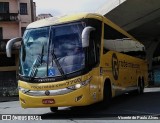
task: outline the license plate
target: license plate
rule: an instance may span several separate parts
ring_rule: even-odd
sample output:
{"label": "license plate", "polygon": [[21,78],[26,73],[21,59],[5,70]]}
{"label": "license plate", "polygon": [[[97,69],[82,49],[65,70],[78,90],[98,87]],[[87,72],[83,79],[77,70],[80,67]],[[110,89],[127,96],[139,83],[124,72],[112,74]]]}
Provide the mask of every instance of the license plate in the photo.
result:
{"label": "license plate", "polygon": [[55,100],[53,99],[43,99],[42,102],[44,104],[55,104]]}

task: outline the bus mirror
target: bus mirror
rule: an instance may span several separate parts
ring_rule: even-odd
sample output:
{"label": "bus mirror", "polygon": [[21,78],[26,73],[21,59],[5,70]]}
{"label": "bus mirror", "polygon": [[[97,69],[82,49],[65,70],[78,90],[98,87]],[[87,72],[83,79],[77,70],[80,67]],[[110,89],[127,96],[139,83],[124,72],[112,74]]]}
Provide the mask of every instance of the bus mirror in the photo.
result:
{"label": "bus mirror", "polygon": [[16,37],[18,38],[14,38],[8,41],[6,47],[6,51],[7,57],[11,57],[12,51],[11,52],[13,44],[16,42],[22,41],[22,38]]}
{"label": "bus mirror", "polygon": [[95,30],[95,28],[90,26],[86,27],[85,27],[82,32],[82,47],[84,48],[89,46],[89,44],[90,32]]}

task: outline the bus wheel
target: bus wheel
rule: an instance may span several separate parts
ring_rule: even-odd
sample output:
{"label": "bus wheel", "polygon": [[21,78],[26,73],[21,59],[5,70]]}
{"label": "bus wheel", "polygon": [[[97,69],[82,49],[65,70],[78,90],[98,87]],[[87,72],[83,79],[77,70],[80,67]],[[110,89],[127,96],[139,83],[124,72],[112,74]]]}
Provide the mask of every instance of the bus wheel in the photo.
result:
{"label": "bus wheel", "polygon": [[138,84],[138,91],[137,89],[138,93],[139,94],[143,94],[144,90],[144,83],[141,81],[139,81]]}
{"label": "bus wheel", "polygon": [[142,80],[141,85],[140,94],[143,94],[144,92],[144,82]]}
{"label": "bus wheel", "polygon": [[58,108],[59,107],[50,107],[51,112],[57,112]]}
{"label": "bus wheel", "polygon": [[103,95],[103,105],[107,107],[110,103],[112,98],[112,95],[111,86],[110,82],[106,82],[104,86]]}

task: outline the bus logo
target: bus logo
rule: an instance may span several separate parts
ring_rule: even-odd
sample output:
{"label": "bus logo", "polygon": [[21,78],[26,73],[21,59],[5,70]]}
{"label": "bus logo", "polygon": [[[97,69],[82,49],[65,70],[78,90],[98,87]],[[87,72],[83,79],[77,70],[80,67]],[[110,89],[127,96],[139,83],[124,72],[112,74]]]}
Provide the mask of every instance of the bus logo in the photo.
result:
{"label": "bus logo", "polygon": [[115,80],[118,80],[119,70],[119,66],[118,62],[119,64],[118,59],[115,53],[113,53],[112,58],[112,70],[113,76]]}
{"label": "bus logo", "polygon": [[47,89],[45,92],[45,95],[49,96],[50,94],[50,93]]}

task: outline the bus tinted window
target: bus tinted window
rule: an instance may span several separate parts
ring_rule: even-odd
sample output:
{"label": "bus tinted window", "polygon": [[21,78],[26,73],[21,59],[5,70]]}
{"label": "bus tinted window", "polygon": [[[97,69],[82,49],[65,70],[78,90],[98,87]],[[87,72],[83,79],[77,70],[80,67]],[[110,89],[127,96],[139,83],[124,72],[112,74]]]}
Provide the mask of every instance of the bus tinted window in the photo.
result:
{"label": "bus tinted window", "polygon": [[104,39],[108,39],[110,40],[113,39],[111,40],[120,39],[126,38],[128,37],[124,35],[113,28],[108,25],[105,24],[104,27]]}
{"label": "bus tinted window", "polygon": [[104,27],[104,50],[103,48],[104,55],[107,51],[111,51],[110,50],[119,52],[129,55],[140,58],[145,58],[145,49],[144,45],[137,41],[135,41],[129,38],[125,35],[116,30],[108,25],[105,24]]}
{"label": "bus tinted window", "polygon": [[95,28],[95,31],[92,31],[90,34],[90,41],[89,52],[89,56],[88,61],[89,65],[91,65],[93,67],[97,65],[98,63],[99,65],[100,57],[100,52],[101,40],[102,26],[102,22],[98,20],[94,19],[87,19],[87,26],[91,26]]}

